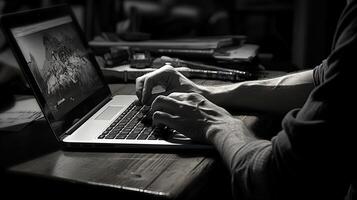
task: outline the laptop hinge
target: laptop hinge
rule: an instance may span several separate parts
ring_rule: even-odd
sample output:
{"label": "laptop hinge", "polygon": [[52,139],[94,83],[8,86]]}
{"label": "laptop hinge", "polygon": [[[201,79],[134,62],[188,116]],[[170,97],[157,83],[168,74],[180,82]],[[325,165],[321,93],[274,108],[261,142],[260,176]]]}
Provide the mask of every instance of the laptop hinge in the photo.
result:
{"label": "laptop hinge", "polygon": [[109,96],[102,101],[89,112],[84,116],[80,119],[66,131],[60,137],[61,140],[65,138],[66,136],[71,134],[79,127],[83,124],[92,116],[107,103],[113,98],[110,96]]}

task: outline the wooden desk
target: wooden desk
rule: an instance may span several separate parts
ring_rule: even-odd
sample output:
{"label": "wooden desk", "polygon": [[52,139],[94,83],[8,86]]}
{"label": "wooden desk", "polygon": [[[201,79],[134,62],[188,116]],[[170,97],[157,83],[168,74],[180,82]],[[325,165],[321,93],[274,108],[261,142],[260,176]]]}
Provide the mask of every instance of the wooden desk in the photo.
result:
{"label": "wooden desk", "polygon": [[[162,152],[153,152],[149,153],[139,152],[78,152],[61,150],[52,135],[46,122],[42,120],[30,125],[18,133],[5,133],[0,136],[0,159],[6,171],[5,178],[1,180],[8,185],[0,189],[4,192],[18,189],[27,191],[26,195],[39,196],[41,189],[56,194],[72,192],[79,193],[84,192],[91,194],[105,194],[112,193],[120,197],[140,199],[196,199],[200,197],[230,197],[230,182],[228,172],[214,153],[206,154],[193,154],[189,152],[170,153]],[[110,86],[113,93],[128,94],[135,94],[135,84],[116,84]],[[12,196],[21,193],[11,193]]]}

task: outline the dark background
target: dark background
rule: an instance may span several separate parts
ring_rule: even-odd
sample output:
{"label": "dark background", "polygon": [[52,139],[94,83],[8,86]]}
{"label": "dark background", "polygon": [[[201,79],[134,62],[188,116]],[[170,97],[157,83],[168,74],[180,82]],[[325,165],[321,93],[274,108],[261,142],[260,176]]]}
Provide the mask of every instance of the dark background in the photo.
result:
{"label": "dark background", "polygon": [[234,34],[248,35],[248,42],[260,45],[260,57],[271,62],[266,63],[266,68],[288,70],[311,68],[320,63],[330,52],[332,38],[338,17],[346,1],[340,0],[220,0],[108,0],[104,1],[84,0],[67,1],[61,0],[2,0],[0,4],[1,12],[4,13],[33,8],[48,6],[63,3],[71,4],[88,38],[92,39],[102,32],[140,32],[149,33],[152,39],[157,39],[211,35]]}

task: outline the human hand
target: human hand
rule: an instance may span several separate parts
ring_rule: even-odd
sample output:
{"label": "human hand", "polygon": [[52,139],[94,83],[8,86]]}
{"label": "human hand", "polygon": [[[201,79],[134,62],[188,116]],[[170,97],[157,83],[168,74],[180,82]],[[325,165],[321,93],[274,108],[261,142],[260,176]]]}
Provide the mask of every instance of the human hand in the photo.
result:
{"label": "human hand", "polygon": [[229,131],[229,133],[240,130],[243,123],[229,114],[225,109],[214,104],[199,94],[195,93],[178,93],[174,92],[167,96],[160,95],[153,101],[151,109],[153,121],[153,125],[165,125],[173,129],[197,142],[206,143],[212,140],[220,130]]}
{"label": "human hand", "polygon": [[158,86],[162,86],[165,90],[163,94],[167,95],[173,92],[194,92],[202,94],[205,88],[196,84],[177,71],[170,65],[166,65],[161,68],[137,78],[136,81],[136,92],[137,96],[141,103],[146,105],[150,105],[154,99],[159,95],[152,93],[153,89]]}

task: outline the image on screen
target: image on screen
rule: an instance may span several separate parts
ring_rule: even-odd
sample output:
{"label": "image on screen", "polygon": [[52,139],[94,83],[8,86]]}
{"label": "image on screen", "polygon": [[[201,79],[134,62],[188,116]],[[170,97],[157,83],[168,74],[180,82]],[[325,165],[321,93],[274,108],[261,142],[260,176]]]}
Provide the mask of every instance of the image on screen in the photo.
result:
{"label": "image on screen", "polygon": [[87,50],[81,42],[78,34],[71,21],[71,17],[63,18],[19,28],[12,30],[16,40],[41,91],[46,101],[47,106],[55,119],[60,118],[71,110],[89,96],[95,91],[103,86],[101,81],[95,69],[88,56]]}

